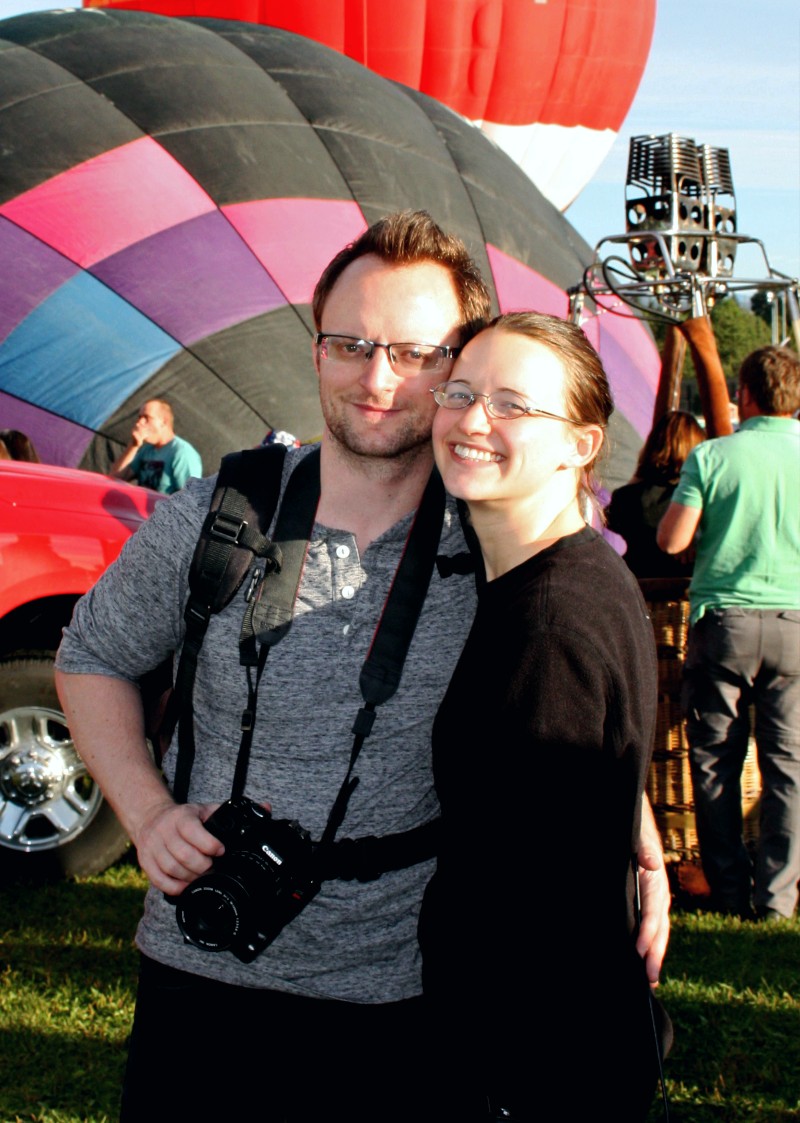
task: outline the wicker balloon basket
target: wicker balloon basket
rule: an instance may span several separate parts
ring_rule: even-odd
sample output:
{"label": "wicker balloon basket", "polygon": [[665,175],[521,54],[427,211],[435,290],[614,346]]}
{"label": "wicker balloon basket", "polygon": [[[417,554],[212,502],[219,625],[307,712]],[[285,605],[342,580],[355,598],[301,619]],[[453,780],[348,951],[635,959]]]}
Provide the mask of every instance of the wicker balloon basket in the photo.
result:
{"label": "wicker balloon basket", "polygon": [[[697,861],[699,856],[687,739],[680,704],[681,676],[686,653],[689,621],[689,603],[685,598],[661,599],[654,582],[642,582],[655,634],[658,658],[658,688],[659,696],[653,761],[648,775],[647,790],[661,834],[667,859],[673,861]],[[742,775],[742,799],[745,840],[751,843],[756,839],[761,781],[756,758],[755,744],[751,739]]]}

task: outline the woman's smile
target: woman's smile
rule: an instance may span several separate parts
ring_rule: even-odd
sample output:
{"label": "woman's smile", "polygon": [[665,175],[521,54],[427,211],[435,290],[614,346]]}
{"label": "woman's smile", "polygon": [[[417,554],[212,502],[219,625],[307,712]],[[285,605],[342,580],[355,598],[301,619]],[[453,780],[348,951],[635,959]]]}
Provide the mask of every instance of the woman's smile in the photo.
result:
{"label": "woman's smile", "polygon": [[451,443],[449,447],[456,458],[463,460],[486,462],[501,462],[504,458],[499,453],[469,445],[458,443]]}

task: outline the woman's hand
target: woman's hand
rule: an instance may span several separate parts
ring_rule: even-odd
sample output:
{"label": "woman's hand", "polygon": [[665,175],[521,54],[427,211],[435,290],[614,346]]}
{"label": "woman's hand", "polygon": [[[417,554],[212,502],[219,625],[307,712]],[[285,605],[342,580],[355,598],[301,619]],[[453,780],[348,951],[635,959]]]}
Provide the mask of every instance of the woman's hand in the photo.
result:
{"label": "woman's hand", "polygon": [[671,896],[660,837],[651,806],[645,794],[642,800],[642,817],[637,855],[640,893],[641,920],[636,946],[637,951],[644,960],[648,978],[652,987],[658,985],[660,972],[668,942],[670,927],[669,915]]}

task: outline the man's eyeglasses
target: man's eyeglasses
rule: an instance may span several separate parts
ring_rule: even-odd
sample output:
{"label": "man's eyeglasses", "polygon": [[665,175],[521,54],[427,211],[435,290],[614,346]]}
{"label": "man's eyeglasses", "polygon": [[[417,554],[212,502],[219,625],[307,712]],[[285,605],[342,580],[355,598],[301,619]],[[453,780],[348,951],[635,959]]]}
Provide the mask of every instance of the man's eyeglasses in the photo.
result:
{"label": "man's eyeglasses", "polygon": [[555,414],[532,405],[516,392],[508,390],[497,391],[489,395],[473,392],[466,383],[455,381],[443,382],[431,391],[438,406],[453,410],[462,410],[468,408],[478,398],[483,398],[487,413],[492,417],[505,420],[514,419],[527,415],[547,417],[580,426],[582,422]]}
{"label": "man's eyeglasses", "polygon": [[366,364],[373,356],[375,348],[381,348],[385,350],[393,367],[404,373],[434,373],[448,368],[460,350],[455,347],[409,342],[381,343],[346,335],[316,333],[313,342],[319,347],[321,356],[331,362],[356,366]]}

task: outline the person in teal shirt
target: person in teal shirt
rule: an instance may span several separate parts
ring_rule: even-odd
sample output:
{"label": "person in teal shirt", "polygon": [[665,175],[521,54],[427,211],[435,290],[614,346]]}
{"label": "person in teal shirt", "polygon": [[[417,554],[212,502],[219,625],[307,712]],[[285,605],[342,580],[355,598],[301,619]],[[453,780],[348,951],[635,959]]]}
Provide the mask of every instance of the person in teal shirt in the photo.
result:
{"label": "person in teal shirt", "polygon": [[[658,529],[658,545],[669,553],[681,552],[696,539],[696,561],[689,591],[691,622],[682,696],[687,729],[701,858],[716,909],[749,918],[754,908],[760,918],[792,917],[797,906],[800,877],[800,422],[794,417],[800,407],[800,359],[785,347],[761,347],[746,358],[739,373],[740,428],[733,435],[703,442],[689,454],[671,503]],[[754,870],[742,836],[741,776],[749,739],[751,705],[755,710],[755,734],[762,785],[758,848]]]}
{"label": "person in teal shirt", "polygon": [[164,494],[171,494],[181,489],[190,477],[202,477],[202,463],[199,453],[189,442],[175,434],[173,411],[168,402],[156,399],[144,402],[132,431],[130,444],[111,467],[110,473],[113,477],[138,484]]}

